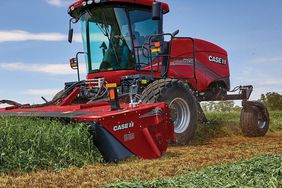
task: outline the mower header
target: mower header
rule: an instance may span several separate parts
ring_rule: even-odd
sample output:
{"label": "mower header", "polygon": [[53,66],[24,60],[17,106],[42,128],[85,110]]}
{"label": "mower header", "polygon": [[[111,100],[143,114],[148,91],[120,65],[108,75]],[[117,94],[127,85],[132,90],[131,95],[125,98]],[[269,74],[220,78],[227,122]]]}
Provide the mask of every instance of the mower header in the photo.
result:
{"label": "mower header", "polygon": [[57,118],[72,120],[83,123],[90,127],[91,134],[93,134],[94,139],[94,143],[101,153],[105,161],[110,162],[115,162],[126,158],[135,155],[143,159],[152,159],[161,157],[165,152],[168,146],[168,143],[174,141],[173,124],[170,119],[169,110],[168,106],[164,103],[150,104],[143,104],[133,109],[124,103],[119,110],[112,111],[108,102],[100,102],[102,103],[88,104],[52,105],[53,104],[39,107],[32,107],[28,105],[12,106],[0,109],[0,116],[11,116],[34,117]]}
{"label": "mower header", "polygon": [[[121,5],[126,4],[139,6],[152,7],[154,0],[78,0],[69,7],[68,12],[70,15],[71,16],[77,19],[80,17],[80,13],[84,11],[85,9],[96,6],[112,4],[116,4]],[[161,3],[162,5],[163,12],[164,14],[169,12],[169,8],[168,4],[164,3]]]}

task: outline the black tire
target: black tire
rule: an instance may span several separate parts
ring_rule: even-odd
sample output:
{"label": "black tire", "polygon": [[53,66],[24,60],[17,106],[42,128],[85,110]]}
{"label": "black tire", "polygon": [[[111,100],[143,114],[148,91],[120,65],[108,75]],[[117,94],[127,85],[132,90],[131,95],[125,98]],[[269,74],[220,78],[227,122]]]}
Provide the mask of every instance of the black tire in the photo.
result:
{"label": "black tire", "polygon": [[252,102],[242,108],[241,113],[240,123],[241,129],[244,135],[250,137],[258,137],[265,136],[269,128],[269,115],[267,110],[261,103],[252,101]]}
{"label": "black tire", "polygon": [[171,117],[175,124],[175,140],[177,145],[184,145],[189,144],[193,137],[194,136],[197,124],[197,106],[196,99],[193,93],[188,84],[176,79],[160,79],[150,84],[142,93],[142,97],[141,99],[143,103],[147,103],[164,102],[169,105],[171,113]]}
{"label": "black tire", "polygon": [[56,101],[56,100],[60,99],[65,91],[65,89],[64,89],[60,91],[53,97],[52,101]]}

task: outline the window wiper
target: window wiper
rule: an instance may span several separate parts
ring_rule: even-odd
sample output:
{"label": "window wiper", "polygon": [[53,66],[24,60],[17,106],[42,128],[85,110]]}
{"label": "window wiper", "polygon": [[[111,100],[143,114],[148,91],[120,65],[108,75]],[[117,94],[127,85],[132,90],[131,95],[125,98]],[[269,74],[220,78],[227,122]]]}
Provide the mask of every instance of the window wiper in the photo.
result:
{"label": "window wiper", "polygon": [[[102,24],[100,24],[96,23],[96,24],[100,30],[103,34],[105,36],[106,36],[108,35],[106,30],[104,30]],[[107,37],[107,38],[108,38],[109,37]]]}
{"label": "window wiper", "polygon": [[[119,63],[118,58],[118,57],[115,47],[114,49],[114,45],[112,39],[109,34],[109,31],[107,27],[105,27],[105,29],[103,29],[103,28],[99,23],[98,25],[100,29],[103,33],[108,39],[110,44],[110,46],[114,53],[117,63]],[[103,21],[104,22],[106,26],[108,26],[107,20],[106,19],[104,11],[103,13],[102,11]]]}

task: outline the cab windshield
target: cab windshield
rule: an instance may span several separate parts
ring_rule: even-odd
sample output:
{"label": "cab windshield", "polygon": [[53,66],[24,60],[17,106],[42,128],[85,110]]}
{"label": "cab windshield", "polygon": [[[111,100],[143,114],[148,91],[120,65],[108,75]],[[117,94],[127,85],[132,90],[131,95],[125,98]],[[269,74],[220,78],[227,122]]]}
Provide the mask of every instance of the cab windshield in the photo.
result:
{"label": "cab windshield", "polygon": [[86,58],[88,73],[109,71],[116,70],[130,70],[147,65],[151,62],[144,55],[142,48],[146,43],[150,35],[159,33],[159,21],[153,21],[151,18],[151,11],[136,10],[132,10],[124,8],[105,7],[103,8],[95,8],[87,11],[81,16],[82,30],[82,34],[85,52],[87,52]]}

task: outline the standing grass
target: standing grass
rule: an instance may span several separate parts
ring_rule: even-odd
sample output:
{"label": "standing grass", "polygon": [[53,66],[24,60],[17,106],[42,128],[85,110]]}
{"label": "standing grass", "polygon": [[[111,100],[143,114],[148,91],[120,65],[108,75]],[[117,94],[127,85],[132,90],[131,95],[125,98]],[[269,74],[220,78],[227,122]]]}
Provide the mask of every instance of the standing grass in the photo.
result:
{"label": "standing grass", "polygon": [[271,131],[282,131],[282,111],[272,111],[274,112],[270,112],[270,116],[271,126],[270,125]]}
{"label": "standing grass", "polygon": [[93,145],[92,138],[87,127],[79,124],[75,124],[65,125],[61,122],[53,120],[24,118],[8,118],[0,117],[0,172],[10,172],[12,171],[23,172],[42,169],[51,169],[57,170],[73,166],[81,167],[88,164],[92,164],[97,161],[100,157],[99,153]]}
{"label": "standing grass", "polygon": [[[204,124],[199,124],[195,135],[194,140],[192,140],[192,145],[204,144],[216,137],[237,136],[242,134],[240,126],[240,112],[209,112],[205,114],[208,120],[208,123]],[[269,111],[270,119],[270,125],[269,132],[271,132],[282,131],[282,111],[271,111],[270,113]]]}

